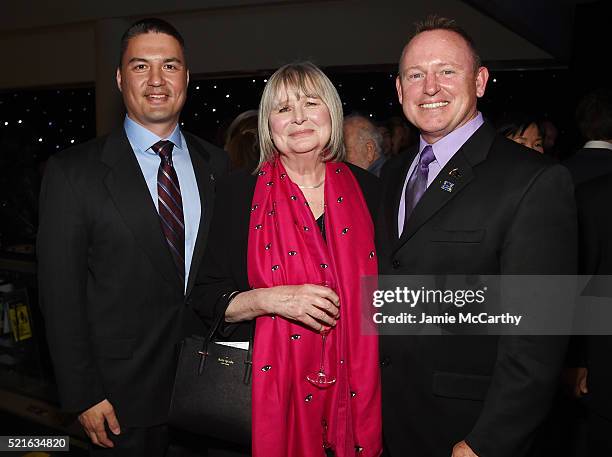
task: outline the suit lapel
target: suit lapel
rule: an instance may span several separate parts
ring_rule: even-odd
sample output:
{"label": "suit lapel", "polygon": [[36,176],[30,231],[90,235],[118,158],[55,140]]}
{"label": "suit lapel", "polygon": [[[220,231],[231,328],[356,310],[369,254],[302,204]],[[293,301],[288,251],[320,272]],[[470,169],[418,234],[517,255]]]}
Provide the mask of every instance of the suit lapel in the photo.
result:
{"label": "suit lapel", "polygon": [[183,132],[188,148],[198,187],[201,205],[201,213],[197,237],[191,263],[187,287],[186,295],[189,295],[194,283],[204,252],[206,237],[211,219],[213,209],[214,193],[214,185],[215,177],[208,162],[210,156],[203,146],[188,133]]}
{"label": "suit lapel", "polygon": [[154,266],[166,280],[174,284],[182,290],[183,286],[161,230],[159,217],[139,165],[129,142],[122,128],[111,133],[107,139],[102,152],[101,159],[109,167],[109,171],[105,178],[104,182],[117,209],[123,219],[132,232],[135,239],[149,258]]}
{"label": "suit lapel", "polygon": [[[465,187],[473,178],[473,171],[471,166],[462,153],[458,151],[430,185],[417,205],[414,209],[398,242],[398,247],[405,243],[410,237],[437,212],[462,191]],[[457,170],[458,175],[450,176],[449,174],[451,170]]]}
{"label": "suit lapel", "polygon": [[495,137],[495,129],[486,123],[477,130],[455,154],[432,182],[415,208],[399,240],[395,237],[397,241],[394,251],[396,251],[412,237],[416,232],[422,226],[441,209],[459,194],[474,178],[473,167],[482,162],[486,157]]}

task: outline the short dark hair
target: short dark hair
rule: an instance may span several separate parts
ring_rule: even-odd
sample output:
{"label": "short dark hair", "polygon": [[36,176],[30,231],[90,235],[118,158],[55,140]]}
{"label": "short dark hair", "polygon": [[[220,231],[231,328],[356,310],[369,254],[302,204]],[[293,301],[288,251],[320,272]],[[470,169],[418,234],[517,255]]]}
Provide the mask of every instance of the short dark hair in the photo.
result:
{"label": "short dark hair", "polygon": [[525,112],[513,112],[505,115],[497,124],[497,132],[504,137],[513,137],[519,135],[523,135],[526,130],[532,125],[535,125],[544,141],[545,131],[542,125],[541,117],[533,113]]}
{"label": "short dark hair", "polygon": [[581,134],[588,140],[608,140],[612,139],[612,90],[601,88],[593,91],[584,96],[577,106],[576,117]]}
{"label": "short dark hair", "polygon": [[427,31],[442,30],[446,30],[456,33],[462,37],[468,45],[474,61],[474,66],[476,71],[481,65],[481,59],[476,48],[475,43],[471,36],[460,26],[452,19],[435,15],[429,15],[423,20],[415,23],[415,30],[409,41],[410,41],[419,34]]}
{"label": "short dark hair", "polygon": [[183,52],[185,52],[185,46],[184,39],[175,27],[166,21],[158,18],[145,18],[134,23],[126,30],[122,36],[120,44],[120,53],[118,66],[121,68],[122,60],[130,40],[135,37],[143,34],[152,33],[162,33],[171,36],[177,40]]}

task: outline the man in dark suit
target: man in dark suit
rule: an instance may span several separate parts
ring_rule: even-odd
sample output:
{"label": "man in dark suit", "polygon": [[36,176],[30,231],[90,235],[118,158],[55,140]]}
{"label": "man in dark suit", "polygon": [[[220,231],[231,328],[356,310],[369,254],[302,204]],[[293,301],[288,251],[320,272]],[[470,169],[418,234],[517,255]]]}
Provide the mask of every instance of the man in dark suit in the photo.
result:
{"label": "man in dark suit", "polygon": [[48,340],[63,408],[79,414],[79,420],[93,443],[91,455],[163,456],[168,443],[167,416],[175,369],[177,345],[186,330],[185,324],[196,320],[190,306],[190,294],[199,266],[213,209],[214,177],[225,172],[227,166],[225,152],[179,129],[178,120],[185,101],[189,75],[185,61],[183,39],[172,25],[157,19],[146,19],[133,24],[122,37],[120,65],[115,76],[127,110],[123,127],[105,136],[63,152],[49,159],[41,191],[38,248],[41,307],[45,317]]}
{"label": "man in dark suit", "polygon": [[[573,274],[576,263],[576,224],[572,182],[568,172],[542,156],[497,135],[477,110],[477,98],[484,95],[489,72],[481,64],[470,37],[451,20],[433,16],[417,27],[417,31],[402,52],[396,86],[405,116],[421,131],[420,144],[409,153],[390,160],[382,171],[383,195],[377,230],[381,274],[393,275],[474,275]],[[387,449],[392,457],[474,457],[515,457],[527,454],[536,430],[548,410],[567,341],[564,337],[510,336],[443,336],[381,336],[383,407],[383,430]]]}
{"label": "man in dark suit", "polygon": [[[582,137],[587,140],[584,146],[562,163],[569,169],[575,184],[581,233],[579,251],[579,274],[584,275],[596,274],[601,275],[610,273],[598,272],[595,260],[607,255],[599,251],[602,237],[605,232],[606,217],[609,213],[603,209],[608,205],[603,184],[612,173],[612,91],[608,88],[600,88],[586,94],[580,101],[576,110],[576,120]],[[574,336],[570,339],[565,377],[578,399],[587,393],[587,372],[586,363],[587,351],[596,354],[595,359],[595,383],[601,385],[598,379],[606,381],[611,375],[598,376],[602,367],[605,374],[606,366],[598,361],[610,346],[607,338]],[[588,395],[588,401],[574,402],[564,399],[561,404],[567,408],[571,417],[565,422],[571,422],[572,429],[578,432],[577,441],[584,442],[582,431],[594,428],[588,423],[602,416],[592,412],[594,406],[596,410],[607,409],[608,401],[601,402],[608,392],[595,388],[595,395]],[[595,222],[598,219],[603,219],[604,224],[598,228]],[[593,342],[601,342],[601,349],[593,351],[596,346]],[[599,183],[593,186],[589,184],[595,181]]]}
{"label": "man in dark suit", "polygon": [[563,163],[569,169],[576,185],[604,175],[612,173],[612,89],[602,88],[589,93],[580,101],[576,113],[576,117],[581,134],[587,141],[582,148]]}
{"label": "man in dark suit", "polygon": [[[583,294],[607,301],[608,310],[612,296],[612,213],[606,209],[612,197],[612,174],[608,174],[589,181],[577,187],[576,195],[578,207],[580,242],[580,274],[593,275]],[[584,338],[584,356],[585,366],[579,370],[577,394],[585,397],[588,414],[587,422],[588,428],[588,457],[608,455],[612,455],[612,437],[610,433],[612,429],[612,365],[610,361],[612,354],[612,335],[592,335]],[[594,318],[598,320],[606,319],[610,311],[603,313],[598,309],[580,309],[581,312],[598,312]]]}

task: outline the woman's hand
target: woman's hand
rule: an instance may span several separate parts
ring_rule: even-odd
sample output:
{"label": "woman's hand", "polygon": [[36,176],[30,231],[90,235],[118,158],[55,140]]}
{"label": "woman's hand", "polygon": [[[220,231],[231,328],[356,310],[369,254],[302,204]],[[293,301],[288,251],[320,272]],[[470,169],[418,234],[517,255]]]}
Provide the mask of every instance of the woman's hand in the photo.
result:
{"label": "woman's hand", "polygon": [[339,315],[339,296],[329,287],[311,284],[295,286],[279,286],[268,288],[256,289],[238,294],[231,302],[226,311],[225,318],[226,322],[235,322],[252,319],[261,315],[272,314],[278,315],[290,320],[299,322],[317,331],[321,330],[326,326],[335,326]]}

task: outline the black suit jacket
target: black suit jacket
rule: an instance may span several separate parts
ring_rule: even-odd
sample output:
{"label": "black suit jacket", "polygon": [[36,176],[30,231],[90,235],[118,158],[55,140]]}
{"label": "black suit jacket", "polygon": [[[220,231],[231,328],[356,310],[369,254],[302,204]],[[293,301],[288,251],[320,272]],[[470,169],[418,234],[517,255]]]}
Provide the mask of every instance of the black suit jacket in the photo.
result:
{"label": "black suit jacket", "polygon": [[[578,187],[576,192],[579,218],[580,246],[580,273],[586,275],[597,275],[589,287],[592,293],[599,297],[607,297],[609,301],[612,297],[612,220],[612,212],[608,211],[612,198],[612,173],[592,180]],[[586,363],[588,370],[587,384],[589,392],[586,398],[589,408],[612,421],[612,365],[610,361],[612,354],[612,336],[588,336],[586,340]]]}
{"label": "black suit jacket", "polygon": [[[210,325],[215,317],[224,312],[227,306],[227,294],[236,290],[245,291],[250,289],[248,282],[247,265],[248,234],[252,200],[257,177],[242,170],[234,173],[219,183],[216,208],[211,227],[209,242],[206,249],[203,263],[194,292],[193,301],[195,309],[205,322]],[[347,163],[359,184],[374,221],[379,200],[379,185],[378,178],[362,169]],[[248,323],[226,325],[224,333],[229,339],[247,341],[251,327]]]}
{"label": "black suit jacket", "polygon": [[226,173],[227,161],[224,151],[184,132],[200,193],[202,213],[186,294],[160,227],[159,217],[136,158],[123,129],[62,152],[49,159],[41,188],[38,246],[40,300],[62,405],[68,411],[81,412],[106,398],[112,403],[121,426],[149,426],[166,421],[175,368],[176,346],[185,333],[195,330],[193,314],[186,306],[202,256],[213,209],[216,177]]}
{"label": "black suit jacket", "polygon": [[612,173],[612,150],[603,148],[582,148],[562,163],[570,170],[576,186],[597,177]]}
{"label": "black suit jacket", "polygon": [[[416,151],[389,161],[381,174],[383,207],[379,213],[377,233],[381,274],[397,275],[450,274],[572,274],[576,265],[576,224],[572,182],[567,170],[543,157],[497,135],[490,124],[484,123],[456,153],[432,183],[414,210],[402,236],[398,240],[397,217],[402,187]],[[454,444],[465,439],[480,457],[524,456],[535,431],[548,410],[566,344],[565,337],[429,336],[381,336],[381,350],[383,393],[383,428],[386,444],[392,456],[449,457]],[[444,179],[454,182],[452,193],[441,189]]]}

